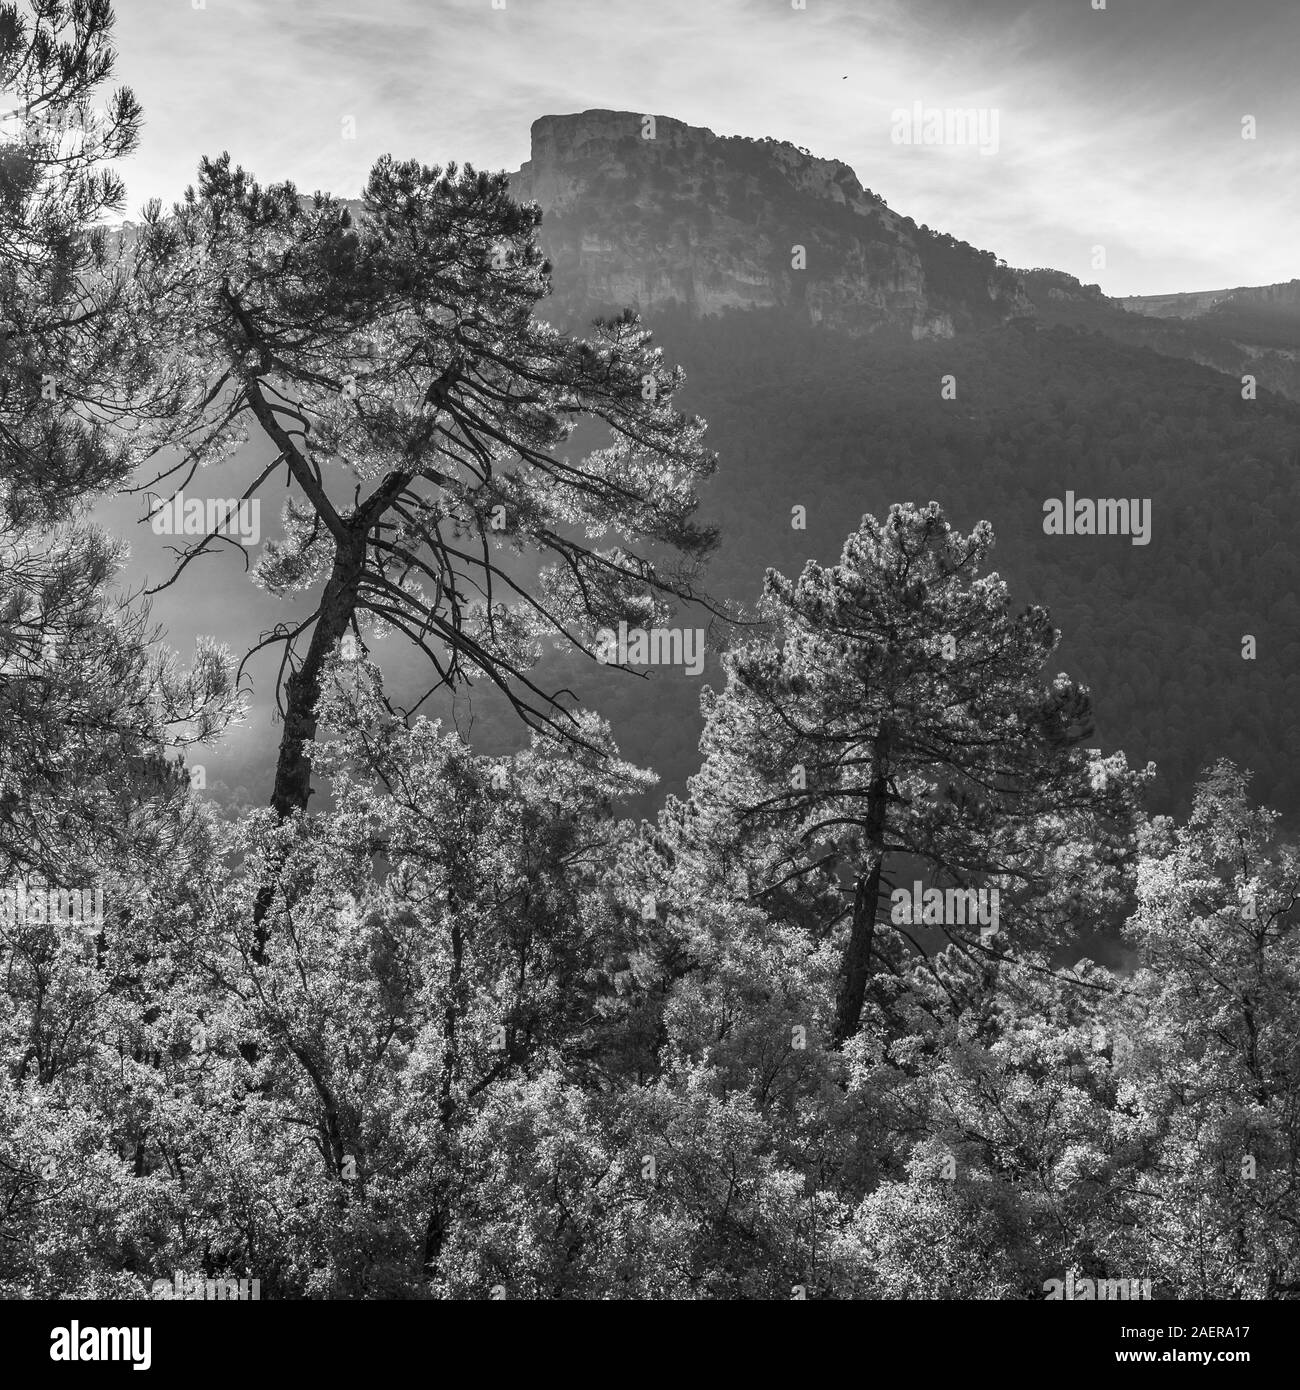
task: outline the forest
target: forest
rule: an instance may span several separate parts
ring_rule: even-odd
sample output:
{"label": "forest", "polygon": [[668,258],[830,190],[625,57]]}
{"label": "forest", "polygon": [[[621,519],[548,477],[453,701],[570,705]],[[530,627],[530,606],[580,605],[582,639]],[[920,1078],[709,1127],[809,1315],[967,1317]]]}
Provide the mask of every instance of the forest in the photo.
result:
{"label": "forest", "polygon": [[[253,1281],[262,1300],[1049,1300],[1129,1284],[1157,1299],[1290,1299],[1300,1294],[1299,852],[1289,832],[1300,669],[1296,560],[1298,407],[1212,371],[1063,325],[1014,324],[888,349],[774,311],[707,320],[614,313],[573,334],[548,323],[539,207],[513,201],[506,174],[380,158],[358,204],[257,179],[224,154],[202,157],[194,185],[170,208],[152,202],[129,237],[109,231],[142,112],[114,76],[110,0],[0,6],[0,72],[26,118],[0,155],[0,1298],[161,1299],[190,1281]],[[125,543],[92,518],[97,499],[128,486],[234,495],[229,462],[251,439],[265,461],[240,500],[279,510],[247,581],[283,602],[284,620],[235,651],[207,639],[183,657],[120,582]],[[275,748],[255,808],[216,805],[190,770],[248,722],[248,651],[277,653]],[[1042,501],[1066,493],[1151,498],[1152,541],[1044,535]],[[704,677],[612,660],[602,633],[703,629],[714,646]],[[444,712],[472,691],[514,748],[484,752]],[[232,543],[214,532],[177,536],[175,586],[201,584],[193,559]],[[410,658],[400,692],[385,677],[394,648]]]}
{"label": "forest", "polygon": [[[1061,662],[1095,692],[1098,746],[1128,749],[1159,765],[1152,805],[1168,813],[1186,813],[1197,777],[1218,753],[1256,771],[1256,791],[1290,817],[1298,811],[1291,768],[1300,753],[1294,710],[1300,691],[1300,572],[1292,538],[1300,532],[1300,406],[1266,392],[1245,402],[1240,380],[1093,332],[1018,322],[945,341],[883,346],[812,327],[778,311],[749,311],[696,322],[666,311],[653,317],[656,339],[688,369],[684,400],[707,413],[710,445],[719,452],[719,471],[701,490],[703,512],[721,523],[720,547],[708,570],[713,592],[752,606],[768,565],[787,571],[837,557],[848,522],[906,499],[920,506],[934,498],[965,527],[987,518],[997,530],[995,560],[1019,599],[1047,604],[1063,631]],[[675,716],[650,730],[636,723],[637,694],[606,675],[593,698],[636,757],[649,757],[675,791],[695,768],[695,691],[687,683],[663,682]],[[1150,498],[1153,539],[1136,549],[1123,537],[1045,536],[1042,503],[1069,490],[1078,495]],[[793,529],[791,507],[806,507],[806,530]],[[955,377],[956,399],[941,399],[942,378]],[[1256,637],[1257,656],[1243,660],[1244,636]]]}

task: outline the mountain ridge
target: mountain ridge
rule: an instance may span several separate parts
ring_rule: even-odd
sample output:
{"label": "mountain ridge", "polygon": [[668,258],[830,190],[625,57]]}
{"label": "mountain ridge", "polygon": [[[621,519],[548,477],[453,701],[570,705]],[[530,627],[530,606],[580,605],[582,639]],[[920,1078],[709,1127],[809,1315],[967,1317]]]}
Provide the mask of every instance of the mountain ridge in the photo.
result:
{"label": "mountain ridge", "polygon": [[574,317],[628,304],[644,312],[677,303],[700,315],[733,309],[800,308],[815,322],[855,335],[884,333],[919,339],[948,337],[1033,312],[1016,275],[992,255],[898,215],[842,161],[821,158],[787,142],[717,134],[667,116],[598,110],[540,117],[531,127],[531,158],[510,178],[517,198],[540,203],[545,214],[540,240],[554,266],[554,308]]}
{"label": "mountain ridge", "polygon": [[1109,297],[1062,271],[1011,268],[993,254],[898,214],[845,163],[770,137],[722,136],[668,116],[595,109],[540,116],[531,126],[530,158],[510,178],[515,196],[543,207],[539,241],[552,264],[552,294],[542,311],[568,328],[626,307],[651,315],[680,306],[697,317],[737,310],[794,310],[812,323],[851,335],[901,340],[940,340],[1022,319],[1095,331],[1236,377],[1253,376],[1261,387],[1300,402],[1300,283],[1152,296]]}

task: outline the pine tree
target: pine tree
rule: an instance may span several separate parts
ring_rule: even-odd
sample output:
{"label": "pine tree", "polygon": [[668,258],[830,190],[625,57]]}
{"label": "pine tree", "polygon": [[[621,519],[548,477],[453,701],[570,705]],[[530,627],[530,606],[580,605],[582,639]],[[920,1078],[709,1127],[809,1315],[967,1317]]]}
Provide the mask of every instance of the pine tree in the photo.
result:
{"label": "pine tree", "polygon": [[[632,314],[597,323],[592,341],[571,340],[533,318],[532,309],[548,289],[548,268],[534,241],[540,210],[511,201],[507,176],[382,159],[374,166],[357,215],[324,194],[304,201],[289,183],[264,189],[225,156],[202,163],[198,185],[168,217],[152,205],[142,232],[141,312],[207,386],[156,443],[180,448],[180,471],[233,447],[254,426],[277,452],[248,495],[279,474],[291,485],[283,543],[268,544],[256,577],[282,596],[321,585],[310,615],[275,634],[286,646],[284,725],[272,803],[282,817],[307,808],[322,679],[331,660],[363,651],[370,628],[400,633],[422,651],[432,668],[432,687],[461,688],[477,676],[496,684],[527,722],[573,736],[575,727],[563,700],[528,676],[543,637],[557,636],[588,654],[601,627],[653,622],[667,599],[695,597],[695,573],[714,536],[692,520],[695,486],[714,466],[701,443],[703,423],[671,408],[683,374],[667,368]],[[609,428],[610,442],[574,460],[559,451],[581,420]],[[615,538],[606,549],[589,543],[602,534]]]}
{"label": "pine tree", "polygon": [[[1083,746],[1093,731],[1089,693],[1062,674],[1046,682],[1042,672],[1060,637],[1041,606],[1013,615],[1004,581],[980,571],[994,536],[986,522],[961,536],[933,502],[926,507],[894,506],[883,523],[868,515],[831,569],[811,562],[794,582],[769,570],[760,609],[771,631],[727,657],[724,693],[706,692],[705,766],[690,788],[703,813],[731,822],[743,846],[769,842],[767,880],[756,891],[774,898],[803,882],[823,895],[829,875],[842,885],[848,928],[841,955],[835,1036],[841,1044],[857,1031],[873,965],[899,971],[902,943],[923,954],[912,925],[936,926],[968,950],[991,952],[1010,940],[1035,945],[1063,937],[1122,901],[1139,790],[1152,771],[1130,772],[1121,753],[1104,760]],[[880,904],[915,875],[942,886],[999,892],[997,936],[970,921],[958,927],[927,910],[922,924]]]}
{"label": "pine tree", "polygon": [[110,234],[103,217],[124,207],[124,184],[109,163],[128,154],[137,144],[141,112],[129,88],[116,91],[97,112],[91,103],[114,69],[111,0],[29,0],[0,6],[0,506],[17,523],[47,524],[66,515],[86,493],[125,481],[141,455],[145,443],[126,424],[167,412],[174,403],[175,384],[157,362],[136,318],[125,311],[131,270],[120,236]]}

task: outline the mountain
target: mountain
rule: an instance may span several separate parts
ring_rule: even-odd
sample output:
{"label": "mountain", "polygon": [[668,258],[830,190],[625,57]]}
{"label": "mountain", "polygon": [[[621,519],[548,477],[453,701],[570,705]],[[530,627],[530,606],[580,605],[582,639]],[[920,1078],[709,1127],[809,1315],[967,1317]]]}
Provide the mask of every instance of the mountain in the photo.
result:
{"label": "mountain", "polygon": [[[795,573],[809,558],[831,563],[863,511],[882,514],[893,501],[938,499],[962,528],[987,517],[997,530],[996,562],[1018,602],[1046,603],[1066,636],[1055,663],[1094,688],[1098,743],[1161,766],[1154,809],[1181,811],[1203,764],[1224,755],[1256,771],[1256,793],[1294,814],[1300,799],[1290,768],[1300,761],[1300,566],[1300,378],[1287,341],[1287,295],[1245,291],[1179,319],[1135,311],[1059,270],[1011,271],[994,257],[892,211],[846,166],[776,140],[730,139],[659,116],[650,141],[640,115],[599,111],[543,118],[533,125],[531,158],[512,180],[517,195],[543,206],[539,239],[554,268],[546,316],[577,331],[594,313],[634,306],[687,377],[681,408],[704,415],[721,465],[701,501],[723,534],[708,580],[716,595],[752,605],[768,566]],[[697,763],[699,681],[666,669],[647,682],[557,656],[545,676],[608,716],[627,757],[662,774],[661,791],[679,791]],[[1045,535],[1044,503],[1065,496],[1148,499],[1153,527],[1149,545],[1118,536]],[[476,697],[479,734],[498,745],[511,735]],[[1258,400],[1242,399],[1240,375],[1258,376]],[[807,270],[790,268],[793,245],[807,248]],[[944,399],[939,383],[951,375],[956,399]],[[791,525],[796,508],[806,508],[806,530]]]}
{"label": "mountain", "polygon": [[553,264],[556,296],[550,310],[577,320],[598,311],[632,305],[646,313],[678,304],[701,316],[733,309],[796,308],[812,322],[852,334],[941,339],[1032,311],[1015,274],[987,253],[898,216],[845,165],[778,140],[727,137],[666,117],[593,109],[576,115],[544,116],[531,126],[531,156],[511,182],[517,197],[539,202],[546,214],[541,241]]}
{"label": "mountain", "polygon": [[856,336],[915,340],[944,339],[1024,317],[1102,332],[1121,341],[1192,361],[1232,376],[1254,375],[1260,387],[1300,401],[1300,283],[1199,293],[1111,299],[1059,270],[1012,270],[990,253],[897,214],[845,164],[778,140],[722,136],[662,115],[590,109],[578,114],[544,116],[532,124],[530,158],[511,179],[516,197],[539,202],[546,214],[541,241],[553,265],[555,293],[546,313],[569,327],[628,305],[649,316],[677,305],[699,317],[732,310],[793,309],[815,324]]}

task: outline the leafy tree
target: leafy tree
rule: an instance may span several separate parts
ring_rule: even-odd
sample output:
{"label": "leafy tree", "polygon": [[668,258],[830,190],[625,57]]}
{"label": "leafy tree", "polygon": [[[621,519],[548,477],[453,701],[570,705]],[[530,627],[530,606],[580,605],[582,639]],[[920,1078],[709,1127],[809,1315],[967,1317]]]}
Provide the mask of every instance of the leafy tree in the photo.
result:
{"label": "leafy tree", "polygon": [[1138,1277],[1149,1272],[1145,1266],[1111,1268],[1097,1234],[1118,1224],[1126,1207],[1109,1123],[1115,1100],[1111,1060],[1099,1045],[1106,1035],[1102,1021],[1119,988],[1111,973],[1086,961],[1067,972],[1055,972],[1040,955],[976,959],[953,945],[909,972],[909,988],[898,1003],[911,1031],[889,1043],[887,1055],[902,1077],[895,1103],[905,1120],[897,1128],[906,1139],[903,1163],[868,1194],[842,1232],[839,1260],[847,1260],[848,1290],[860,1298],[1043,1298],[1047,1281],[1075,1268],[1082,1277]]}
{"label": "leafy tree", "polygon": [[[223,1260],[232,1268],[264,1269],[266,1295],[407,1296],[463,1286],[453,1269],[484,1208],[464,1146],[495,1089],[555,1071],[582,1089],[599,1088],[605,1002],[628,916],[608,881],[624,829],[607,816],[611,798],[642,786],[644,778],[618,762],[593,720],[579,726],[588,747],[570,757],[552,738],[509,760],[479,759],[455,736],[420,718],[410,730],[384,710],[375,669],[362,661],[329,685],[323,713],[338,736],[321,747],[322,763],[338,792],[334,811],[282,824],[271,808],[232,826],[226,850],[242,864],[235,880],[216,868],[205,883],[200,914],[168,936],[189,987],[184,1010],[207,1021],[206,1085],[229,1099],[229,1119],[211,1113],[216,1100],[201,1102],[204,1122],[178,1132],[178,1161],[228,1209]],[[273,866],[280,889],[269,911],[282,947],[261,960],[250,911]]]}
{"label": "leafy tree", "polygon": [[177,917],[192,917],[193,886],[210,866],[211,837],[183,766],[164,757],[164,746],[189,744],[219,732],[238,712],[229,655],[202,643],[194,669],[186,673],[150,639],[146,615],[108,599],[118,554],[94,529],[76,529],[35,555],[6,538],[0,548],[0,962],[7,986],[0,1000],[0,1201],[4,1213],[0,1284],[11,1296],[128,1295],[139,1290],[134,1274],[155,1223],[176,1210],[176,1191],[148,1177],[148,1146],[168,1143],[154,1131],[151,1097],[164,1087],[161,1058],[172,1046],[178,977],[167,943]]}
{"label": "leafy tree", "polygon": [[1292,1298],[1300,1294],[1300,1243],[1296,1226],[1297,1164],[1300,1159],[1300,1056],[1295,1039],[1295,1008],[1300,989],[1300,937],[1295,910],[1300,899],[1300,860],[1292,843],[1279,842],[1276,813],[1250,804],[1247,775],[1221,760],[1203,778],[1185,826],[1156,825],[1138,871],[1139,905],[1128,926],[1140,966],[1111,1024],[1111,1036],[1124,1042],[1113,1125],[1128,1158],[1120,1179],[1134,1190],[1128,1219],[1110,1238],[1120,1249],[1148,1251],[1161,1277],[1184,1298]]}

